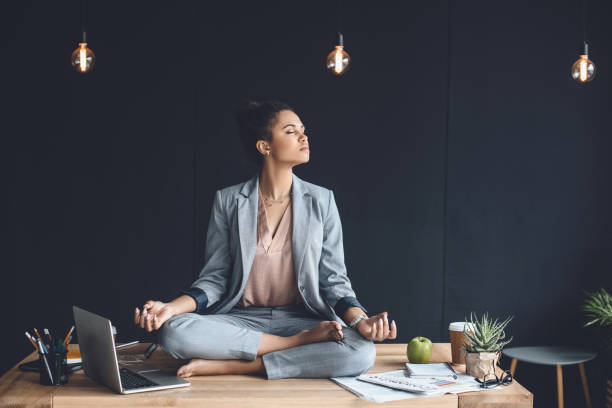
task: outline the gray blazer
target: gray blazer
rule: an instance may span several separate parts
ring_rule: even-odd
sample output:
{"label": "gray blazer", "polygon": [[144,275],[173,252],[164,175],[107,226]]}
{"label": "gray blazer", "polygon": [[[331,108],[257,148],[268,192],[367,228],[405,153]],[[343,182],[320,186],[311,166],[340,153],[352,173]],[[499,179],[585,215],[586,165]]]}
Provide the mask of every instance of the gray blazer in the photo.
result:
{"label": "gray blazer", "polygon": [[[346,272],[341,223],[333,192],[326,188],[302,180],[293,173],[292,178],[292,251],[297,284],[306,308],[315,314],[329,320],[336,320],[346,327],[343,317],[345,310],[354,305],[368,312],[357,300]],[[216,191],[207,231],[205,253],[205,262],[198,278],[189,289],[182,292],[193,297],[197,304],[196,313],[207,314],[225,313],[231,310],[242,296],[254,258],[257,240],[257,219],[259,172],[250,180]]]}

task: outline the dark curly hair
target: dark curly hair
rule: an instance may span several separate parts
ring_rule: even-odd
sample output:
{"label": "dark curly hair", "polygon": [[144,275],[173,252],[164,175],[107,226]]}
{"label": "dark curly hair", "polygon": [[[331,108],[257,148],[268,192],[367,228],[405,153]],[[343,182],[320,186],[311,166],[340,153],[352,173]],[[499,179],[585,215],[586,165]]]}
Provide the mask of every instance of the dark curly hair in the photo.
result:
{"label": "dark curly hair", "polygon": [[272,140],[271,128],[276,124],[277,115],[280,111],[287,110],[294,111],[294,109],[285,103],[277,101],[267,101],[259,102],[251,100],[243,100],[234,107],[233,112],[235,118],[239,126],[239,132],[243,147],[246,154],[250,161],[259,166],[263,163],[263,155],[259,152],[255,146],[257,141],[262,139],[271,142]]}

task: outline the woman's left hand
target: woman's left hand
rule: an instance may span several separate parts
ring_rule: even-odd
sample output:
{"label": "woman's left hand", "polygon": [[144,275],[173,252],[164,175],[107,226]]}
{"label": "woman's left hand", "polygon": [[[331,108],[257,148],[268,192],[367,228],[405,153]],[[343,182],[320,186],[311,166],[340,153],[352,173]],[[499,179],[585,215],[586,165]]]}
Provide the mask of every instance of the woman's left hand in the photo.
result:
{"label": "woman's left hand", "polygon": [[382,341],[386,339],[395,339],[397,336],[397,328],[394,320],[389,323],[388,319],[387,312],[383,312],[379,314],[368,318],[361,319],[355,327],[360,334],[368,340],[377,341]]}

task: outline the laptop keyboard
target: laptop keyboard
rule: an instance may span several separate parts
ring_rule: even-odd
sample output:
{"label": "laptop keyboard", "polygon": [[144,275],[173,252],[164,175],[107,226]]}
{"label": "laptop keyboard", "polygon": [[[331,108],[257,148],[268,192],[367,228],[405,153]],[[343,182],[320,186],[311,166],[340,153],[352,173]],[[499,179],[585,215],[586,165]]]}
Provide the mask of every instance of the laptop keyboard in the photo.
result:
{"label": "laptop keyboard", "polygon": [[125,368],[120,368],[120,376],[121,382],[123,389],[131,389],[145,387],[154,386],[159,385],[151,381],[140,375],[129,370]]}

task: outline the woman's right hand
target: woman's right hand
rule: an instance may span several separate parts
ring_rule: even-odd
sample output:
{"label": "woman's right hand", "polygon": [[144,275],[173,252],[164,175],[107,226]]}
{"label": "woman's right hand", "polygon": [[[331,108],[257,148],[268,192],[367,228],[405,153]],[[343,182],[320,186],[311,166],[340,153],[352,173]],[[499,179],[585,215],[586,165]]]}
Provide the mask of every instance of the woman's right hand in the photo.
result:
{"label": "woman's right hand", "polygon": [[149,300],[142,306],[142,311],[137,307],[135,308],[134,315],[134,323],[145,329],[149,332],[159,329],[163,324],[175,314],[170,303],[166,303],[159,301]]}

